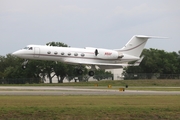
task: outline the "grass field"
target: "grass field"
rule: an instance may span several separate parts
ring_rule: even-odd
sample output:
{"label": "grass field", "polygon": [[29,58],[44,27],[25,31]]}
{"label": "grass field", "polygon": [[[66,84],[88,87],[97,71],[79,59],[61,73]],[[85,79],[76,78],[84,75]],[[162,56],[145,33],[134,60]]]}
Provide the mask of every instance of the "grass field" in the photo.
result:
{"label": "grass field", "polygon": [[92,120],[90,119],[97,120],[139,120],[150,119],[157,120],[161,119],[166,120],[180,120],[180,96],[0,96],[0,119],[8,119],[12,120],[21,119],[37,119],[48,120],[52,119],[73,120]]}
{"label": "grass field", "polygon": [[[15,120],[20,120],[18,119],[27,120],[34,120],[38,119],[43,120],[78,120],[131,120],[142,120],[146,119],[161,120],[180,120],[180,95],[162,95],[158,96],[144,95],[131,95],[133,96],[127,95],[123,96],[119,95],[103,96],[104,95],[97,96],[89,95],[91,96],[82,95],[84,96],[74,95],[72,96],[0,96],[0,119]],[[36,84],[14,85],[11,86],[72,86],[88,88],[104,89],[104,88],[108,89],[106,85],[112,85],[112,89],[116,89],[123,86],[128,85],[128,89],[143,90],[164,90],[179,91],[180,84],[180,80],[126,80],[122,81],[110,81],[90,82],[74,83],[52,84]],[[93,86],[98,83],[98,87]],[[5,84],[0,86],[6,86]]]}

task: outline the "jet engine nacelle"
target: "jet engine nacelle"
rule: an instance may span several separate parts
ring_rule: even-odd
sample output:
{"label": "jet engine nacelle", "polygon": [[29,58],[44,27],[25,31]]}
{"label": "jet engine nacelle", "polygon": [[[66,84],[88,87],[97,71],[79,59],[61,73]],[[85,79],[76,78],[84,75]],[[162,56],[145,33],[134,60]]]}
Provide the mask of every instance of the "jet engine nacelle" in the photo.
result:
{"label": "jet engine nacelle", "polygon": [[95,53],[94,51],[96,57],[97,55],[97,58],[106,59],[118,59],[119,57],[118,58],[119,54],[117,51],[105,49],[95,49]]}

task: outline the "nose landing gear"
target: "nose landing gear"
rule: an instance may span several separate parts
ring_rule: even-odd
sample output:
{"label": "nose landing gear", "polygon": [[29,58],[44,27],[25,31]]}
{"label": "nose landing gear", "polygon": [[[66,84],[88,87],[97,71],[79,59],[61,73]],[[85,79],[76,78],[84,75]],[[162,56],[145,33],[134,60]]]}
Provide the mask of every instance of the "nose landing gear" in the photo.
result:
{"label": "nose landing gear", "polygon": [[28,62],[28,60],[26,58],[22,64],[22,69],[26,69],[27,66],[26,66]]}

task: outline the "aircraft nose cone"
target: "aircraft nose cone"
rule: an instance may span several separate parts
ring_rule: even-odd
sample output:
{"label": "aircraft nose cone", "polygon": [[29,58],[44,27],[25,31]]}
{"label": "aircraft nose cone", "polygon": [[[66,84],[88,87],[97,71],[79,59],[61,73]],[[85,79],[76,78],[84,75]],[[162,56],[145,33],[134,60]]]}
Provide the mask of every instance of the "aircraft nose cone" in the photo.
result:
{"label": "aircraft nose cone", "polygon": [[16,56],[16,52],[13,52],[12,55],[15,56]]}
{"label": "aircraft nose cone", "polygon": [[17,52],[13,52],[12,55],[15,56],[16,56]]}
{"label": "aircraft nose cone", "polygon": [[20,52],[18,51],[16,51],[11,54],[14,56],[20,56]]}

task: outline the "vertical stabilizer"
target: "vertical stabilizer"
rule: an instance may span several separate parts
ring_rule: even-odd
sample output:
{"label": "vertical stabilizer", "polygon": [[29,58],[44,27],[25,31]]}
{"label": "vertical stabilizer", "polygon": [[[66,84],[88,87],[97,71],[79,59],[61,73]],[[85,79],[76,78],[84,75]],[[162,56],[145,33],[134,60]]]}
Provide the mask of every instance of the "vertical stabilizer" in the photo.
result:
{"label": "vertical stabilizer", "polygon": [[142,51],[143,50],[146,43],[148,39],[153,38],[159,38],[161,37],[148,36],[140,35],[136,35],[134,36],[133,36],[123,48],[119,50],[118,51],[124,54],[133,55],[131,56],[139,57],[141,55]]}

